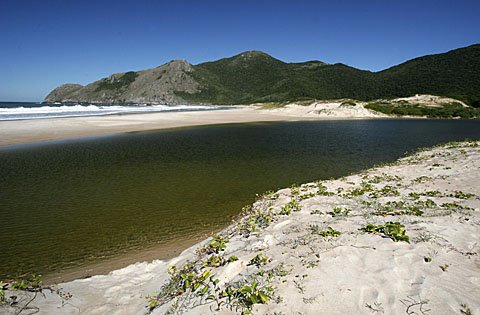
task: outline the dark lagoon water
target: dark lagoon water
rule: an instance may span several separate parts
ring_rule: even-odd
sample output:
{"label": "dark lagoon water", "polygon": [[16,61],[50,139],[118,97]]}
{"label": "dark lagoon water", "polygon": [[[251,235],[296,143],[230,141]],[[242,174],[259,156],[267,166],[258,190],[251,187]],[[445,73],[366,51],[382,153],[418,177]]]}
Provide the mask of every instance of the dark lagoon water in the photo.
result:
{"label": "dark lagoon water", "polygon": [[288,186],[292,184],[341,176],[401,157],[406,151],[452,140],[480,139],[480,121],[424,120],[357,120],[351,121],[285,122],[210,126],[149,132],[141,132],[89,139],[0,148],[0,230],[2,234],[0,245],[0,279],[25,272],[51,273],[154,247],[158,249],[158,258],[164,257],[161,246],[171,246],[187,239],[198,239],[227,225],[243,206],[252,202],[256,193]]}

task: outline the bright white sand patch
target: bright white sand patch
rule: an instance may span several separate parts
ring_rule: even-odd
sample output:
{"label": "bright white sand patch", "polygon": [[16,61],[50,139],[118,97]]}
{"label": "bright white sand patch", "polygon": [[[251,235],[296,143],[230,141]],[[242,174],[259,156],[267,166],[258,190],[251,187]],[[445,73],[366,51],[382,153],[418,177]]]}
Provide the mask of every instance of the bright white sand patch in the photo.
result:
{"label": "bright white sand patch", "polygon": [[469,107],[465,103],[456,99],[446,97],[430,95],[415,95],[415,96],[400,98],[389,100],[386,102],[397,103],[411,104],[418,105],[438,107],[446,104],[459,103],[465,107]]}
{"label": "bright white sand patch", "polygon": [[299,105],[295,103],[289,104],[283,107],[276,108],[264,111],[280,114],[301,117],[320,118],[329,119],[327,118],[338,119],[354,119],[375,118],[388,117],[388,116],[365,108],[364,105],[367,103],[357,102],[355,106],[346,104],[341,101],[335,101],[329,102],[321,101],[317,101],[309,105]]}

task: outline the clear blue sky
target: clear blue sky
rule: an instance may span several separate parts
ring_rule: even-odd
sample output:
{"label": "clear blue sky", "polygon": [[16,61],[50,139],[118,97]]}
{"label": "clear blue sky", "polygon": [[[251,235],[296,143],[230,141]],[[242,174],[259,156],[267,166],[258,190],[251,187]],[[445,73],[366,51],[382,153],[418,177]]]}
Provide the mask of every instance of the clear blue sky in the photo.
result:
{"label": "clear blue sky", "polygon": [[392,0],[267,1],[208,1],[190,1],[52,0],[0,0],[0,100],[39,101],[52,89],[62,83],[88,83],[113,73],[154,67],[174,59],[186,59],[194,64],[229,56],[248,50],[262,50],[283,61],[302,61],[315,59],[331,63],[341,62],[358,68],[377,71],[422,55],[442,52],[480,42],[480,0]]}

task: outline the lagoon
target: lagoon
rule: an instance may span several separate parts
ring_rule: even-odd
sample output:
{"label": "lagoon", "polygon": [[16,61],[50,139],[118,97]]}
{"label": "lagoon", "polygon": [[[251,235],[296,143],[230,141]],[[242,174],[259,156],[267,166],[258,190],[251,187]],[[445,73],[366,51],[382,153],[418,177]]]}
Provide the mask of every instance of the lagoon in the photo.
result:
{"label": "lagoon", "polygon": [[323,121],[256,123],[207,126],[131,133],[73,140],[14,146],[0,148],[0,228],[2,235],[0,246],[0,280],[27,272],[46,274],[60,273],[130,255],[149,251],[151,258],[165,258],[229,224],[242,208],[253,201],[257,193],[315,180],[342,176],[371,167],[375,164],[393,161],[410,150],[453,140],[480,139],[480,121],[454,120],[352,120],[348,121]]}

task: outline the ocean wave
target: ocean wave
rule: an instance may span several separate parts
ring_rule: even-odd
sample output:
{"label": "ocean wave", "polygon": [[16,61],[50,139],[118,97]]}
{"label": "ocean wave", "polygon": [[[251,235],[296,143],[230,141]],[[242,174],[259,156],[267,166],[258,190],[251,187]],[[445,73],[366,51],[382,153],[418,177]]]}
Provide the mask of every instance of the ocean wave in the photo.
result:
{"label": "ocean wave", "polygon": [[25,107],[24,106],[9,108],[0,108],[0,120],[12,120],[33,119],[52,118],[71,117],[92,116],[137,113],[160,112],[179,111],[197,111],[206,110],[225,109],[225,107],[221,107],[208,105],[98,105],[90,104],[84,105],[77,104],[73,105]]}

